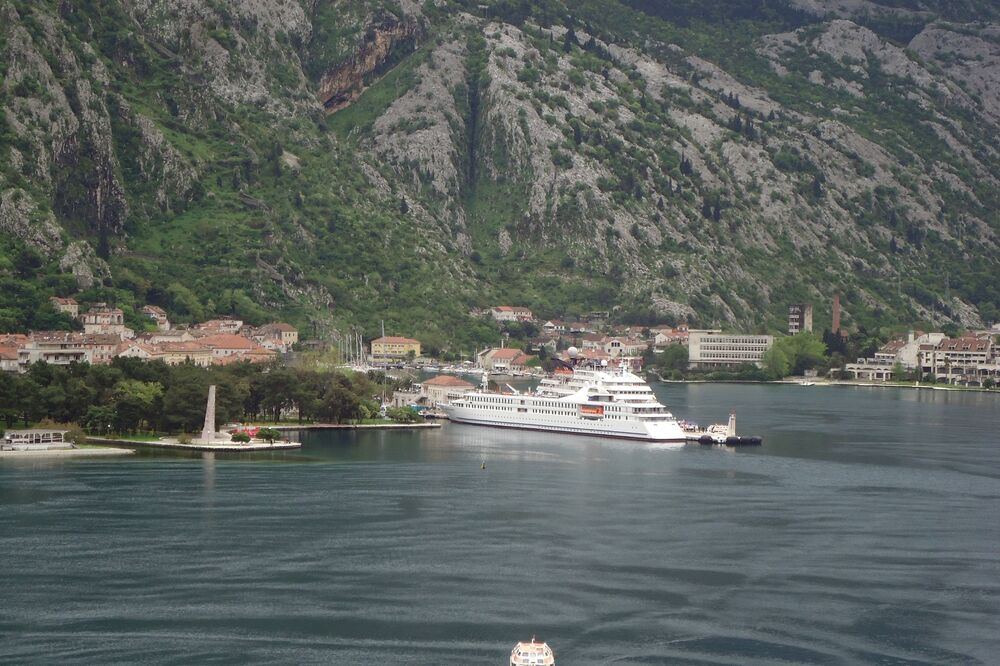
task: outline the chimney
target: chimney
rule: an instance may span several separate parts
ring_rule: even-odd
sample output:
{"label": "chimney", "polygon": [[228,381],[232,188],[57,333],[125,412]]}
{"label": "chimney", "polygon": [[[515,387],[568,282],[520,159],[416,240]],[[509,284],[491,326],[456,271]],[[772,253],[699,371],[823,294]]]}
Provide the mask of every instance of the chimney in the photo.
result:
{"label": "chimney", "polygon": [[841,316],[840,297],[839,293],[834,296],[832,308],[832,332],[836,334],[840,332],[840,320]]}

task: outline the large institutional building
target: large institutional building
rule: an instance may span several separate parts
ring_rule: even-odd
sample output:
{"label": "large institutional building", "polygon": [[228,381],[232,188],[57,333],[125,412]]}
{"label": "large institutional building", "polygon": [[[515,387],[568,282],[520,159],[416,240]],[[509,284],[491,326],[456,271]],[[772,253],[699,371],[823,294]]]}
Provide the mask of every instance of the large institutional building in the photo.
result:
{"label": "large institutional building", "polygon": [[723,333],[719,330],[690,330],[688,337],[689,364],[691,368],[726,367],[733,367],[749,363],[760,365],[764,354],[773,344],[773,336],[767,335],[733,334]]}

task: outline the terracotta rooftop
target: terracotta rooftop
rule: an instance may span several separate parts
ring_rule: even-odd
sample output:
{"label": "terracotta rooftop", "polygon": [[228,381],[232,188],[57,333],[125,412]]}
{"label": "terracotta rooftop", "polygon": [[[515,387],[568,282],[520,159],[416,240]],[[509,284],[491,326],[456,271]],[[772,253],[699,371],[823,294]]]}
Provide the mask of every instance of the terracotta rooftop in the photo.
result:
{"label": "terracotta rooftop", "polygon": [[417,344],[420,342],[414,339],[398,336],[383,336],[372,341],[373,343],[390,344]]}
{"label": "terracotta rooftop", "polygon": [[446,375],[438,375],[421,383],[424,386],[438,386],[443,387],[466,388],[470,389],[474,388],[474,385],[457,377]]}
{"label": "terracotta rooftop", "polygon": [[257,348],[257,344],[250,340],[241,336],[233,334],[218,334],[205,337],[199,340],[199,344],[210,348],[219,349],[253,350]]}
{"label": "terracotta rooftop", "polygon": [[503,348],[495,350],[490,357],[494,360],[500,359],[501,360],[507,359],[508,360],[512,360],[524,354],[524,351],[514,348]]}
{"label": "terracotta rooftop", "polygon": [[16,347],[0,346],[0,360],[5,360],[9,361],[18,359],[18,351]]}
{"label": "terracotta rooftop", "polygon": [[988,339],[969,336],[955,338],[945,338],[940,341],[937,348],[946,351],[987,351],[991,345],[991,341]]}

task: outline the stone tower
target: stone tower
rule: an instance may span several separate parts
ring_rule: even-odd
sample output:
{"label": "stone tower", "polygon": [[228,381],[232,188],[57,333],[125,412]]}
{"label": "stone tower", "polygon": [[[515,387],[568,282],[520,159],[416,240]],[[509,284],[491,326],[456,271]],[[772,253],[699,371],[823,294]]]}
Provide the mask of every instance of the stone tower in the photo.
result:
{"label": "stone tower", "polygon": [[216,395],[216,385],[210,385],[209,390],[204,424],[201,439],[204,442],[210,442],[215,439],[216,425],[215,419],[216,417],[215,407]]}

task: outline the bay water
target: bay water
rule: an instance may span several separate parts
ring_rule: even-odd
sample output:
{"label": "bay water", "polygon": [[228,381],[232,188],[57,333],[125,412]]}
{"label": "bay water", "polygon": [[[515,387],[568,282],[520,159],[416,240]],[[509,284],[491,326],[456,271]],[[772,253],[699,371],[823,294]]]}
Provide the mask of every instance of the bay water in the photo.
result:
{"label": "bay water", "polygon": [[512,643],[536,636],[553,646],[559,666],[616,664],[1000,664],[1000,396],[980,393],[813,386],[673,384],[654,388],[678,416],[706,424],[723,420],[735,408],[740,433],[764,436],[764,446],[751,449],[661,445],[448,424],[435,431],[299,432],[301,451],[237,456],[145,453],[126,459],[0,460],[0,663],[506,664]]}

